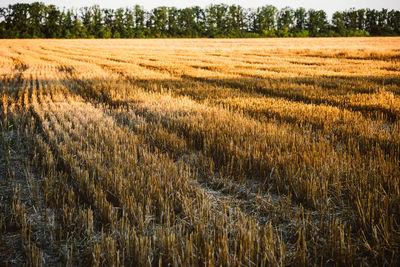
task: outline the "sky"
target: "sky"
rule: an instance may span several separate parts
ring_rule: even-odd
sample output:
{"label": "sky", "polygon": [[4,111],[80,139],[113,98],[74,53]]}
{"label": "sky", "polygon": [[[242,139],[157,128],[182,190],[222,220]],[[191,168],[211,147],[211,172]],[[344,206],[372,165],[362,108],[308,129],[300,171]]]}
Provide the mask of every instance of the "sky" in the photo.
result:
{"label": "sky", "polygon": [[[324,9],[328,14],[332,14],[335,11],[345,10],[353,7],[358,8],[369,8],[380,9],[384,8],[400,10],[400,0],[316,0],[299,0],[301,1],[291,0],[282,1],[276,0],[248,0],[244,1],[236,0],[221,0],[217,1],[203,0],[174,0],[170,1],[156,0],[87,0],[84,1],[80,0],[41,0],[35,0],[41,2],[43,2],[48,5],[53,4],[60,7],[77,8],[84,6],[89,6],[97,4],[103,8],[116,8],[133,6],[133,5],[138,4],[149,10],[156,7],[163,6],[174,6],[178,8],[196,6],[205,7],[210,4],[218,4],[220,3],[240,5],[245,8],[254,7],[258,7],[270,4],[280,8],[287,6],[294,8],[300,7],[318,9]],[[21,3],[30,3],[35,1],[13,0],[0,0],[0,7],[4,7],[10,4]]]}

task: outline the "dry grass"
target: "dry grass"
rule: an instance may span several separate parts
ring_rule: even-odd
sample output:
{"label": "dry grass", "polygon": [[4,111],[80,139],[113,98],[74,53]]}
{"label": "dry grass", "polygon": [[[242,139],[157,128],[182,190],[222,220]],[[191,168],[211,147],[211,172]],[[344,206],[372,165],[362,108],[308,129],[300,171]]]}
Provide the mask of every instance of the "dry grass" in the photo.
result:
{"label": "dry grass", "polygon": [[311,265],[324,266],[376,265],[398,266],[400,262],[400,49],[400,38],[368,38],[318,39],[163,40],[0,40],[0,79],[1,155],[0,258],[2,264],[109,266],[261,266]]}

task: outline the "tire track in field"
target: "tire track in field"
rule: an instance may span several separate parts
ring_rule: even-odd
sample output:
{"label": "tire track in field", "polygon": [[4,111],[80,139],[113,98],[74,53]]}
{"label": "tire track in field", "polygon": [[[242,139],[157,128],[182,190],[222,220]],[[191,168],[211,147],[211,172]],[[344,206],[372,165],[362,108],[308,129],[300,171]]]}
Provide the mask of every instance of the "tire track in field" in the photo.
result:
{"label": "tire track in field", "polygon": [[[278,210],[274,208],[276,203],[284,202],[285,200],[279,200],[280,198],[276,196],[269,198],[269,195],[261,198],[257,195],[257,193],[263,185],[259,185],[255,182],[249,181],[241,185],[234,184],[238,182],[236,181],[220,179],[221,180],[210,181],[209,178],[204,177],[199,179],[199,186],[208,194],[215,197],[220,201],[233,203],[238,202],[232,205],[236,205],[240,206],[243,212],[252,218],[256,218],[261,225],[264,225],[270,221],[270,218],[274,218],[274,221],[278,222]],[[249,212],[253,207],[255,211],[259,209],[263,216],[256,216],[251,212]],[[146,123],[150,124],[154,122],[148,115],[151,114],[142,114],[146,119]],[[72,79],[74,71],[72,67],[63,67],[59,70],[68,69]],[[198,155],[199,150],[185,151],[186,157],[193,153]],[[287,229],[285,231],[288,236],[296,233],[296,228],[291,230]],[[260,205],[261,201],[264,205],[266,203],[271,208],[264,211]],[[203,171],[198,171],[195,166],[191,166],[195,173],[200,173]],[[235,201],[235,196],[240,196],[241,200]],[[83,81],[80,81],[81,85],[87,88],[87,84],[85,85]],[[114,118],[117,122],[122,123],[114,115]],[[284,220],[285,229],[288,225],[286,220]],[[154,147],[160,147],[157,143],[153,144]],[[236,195],[232,195],[233,190],[237,192]],[[286,218],[291,217],[287,215],[282,215]],[[222,184],[229,184],[229,188]],[[169,127],[167,131],[172,131]],[[294,207],[289,210],[295,210]],[[149,140],[146,141],[151,145]],[[292,222],[291,225],[295,225]],[[76,82],[77,78],[74,79]],[[122,125],[127,125],[123,123]],[[273,216],[270,212],[274,214]]]}
{"label": "tire track in field", "polygon": [[[376,106],[362,105],[347,103],[346,99],[334,99],[329,97],[323,98],[319,98],[303,94],[293,94],[293,90],[277,91],[268,89],[268,85],[260,85],[260,82],[265,82],[270,84],[274,81],[267,78],[260,79],[249,76],[249,79],[239,79],[234,78],[228,79],[220,79],[199,77],[195,77],[185,74],[181,75],[179,72],[160,66],[144,63],[139,63],[139,66],[155,71],[158,71],[162,73],[168,73],[183,79],[184,80],[189,80],[206,84],[217,88],[226,87],[240,90],[245,93],[256,93],[267,97],[278,98],[282,98],[287,100],[306,104],[321,105],[326,105],[334,107],[346,109],[353,112],[361,112],[364,116],[371,117],[379,117],[379,113],[390,122],[396,122],[400,117],[400,111],[389,108]],[[305,78],[300,80],[300,84],[308,84],[313,85],[316,83],[311,79]],[[292,78],[283,78],[282,82],[290,82]]]}
{"label": "tire track in field", "polygon": [[[363,139],[360,140],[361,144],[363,143],[367,144],[364,146],[363,144],[362,147],[368,147],[369,144],[371,144],[371,142],[376,144],[378,143],[382,144],[381,145],[384,150],[385,151],[390,154],[391,152],[391,148],[390,150],[391,144],[389,143],[385,143],[387,142],[381,143],[380,143],[381,142],[375,139],[368,139],[368,138],[363,141],[362,141]],[[106,66],[105,64],[103,67]]]}
{"label": "tire track in field", "polygon": [[[60,70],[58,71],[65,72],[69,75],[73,74],[73,69],[69,67],[62,66],[58,69]],[[211,192],[207,191],[205,192],[208,194]],[[210,195],[215,195],[215,192],[214,192]],[[66,70],[68,71],[65,71]]]}
{"label": "tire track in field", "polygon": [[[364,152],[368,152],[368,148],[372,145],[373,146],[379,145],[387,154],[391,154],[393,149],[393,143],[387,140],[386,141],[382,141],[375,137],[359,136],[359,143],[361,148],[366,148],[367,150]],[[121,71],[116,71],[110,66],[106,64],[102,64],[101,67],[108,69],[114,72],[131,81],[131,83],[135,85],[139,83],[137,80],[133,80],[123,72]],[[347,133],[347,131],[340,131],[336,135],[341,137],[338,140],[343,137],[348,139],[353,136],[353,133]],[[324,123],[319,124],[315,124],[311,121],[306,123],[315,129],[322,129],[325,127]],[[289,123],[296,123],[296,118],[282,118]],[[272,114],[272,117],[279,116],[279,114]],[[156,71],[161,69],[155,68],[154,70]],[[144,89],[148,86],[144,85]],[[162,68],[161,71],[165,71]],[[175,72],[170,74],[176,74]]]}
{"label": "tire track in field", "polygon": [[[400,111],[389,109],[384,107],[364,105],[360,106],[355,104],[347,103],[346,99],[340,99],[336,100],[332,98],[318,98],[311,96],[304,95],[303,91],[298,94],[293,94],[293,89],[279,92],[275,90],[269,90],[267,85],[260,85],[260,79],[254,79],[254,77],[249,77],[246,79],[239,80],[235,78],[229,79],[216,79],[201,77],[195,77],[187,74],[183,74],[179,71],[148,63],[138,63],[139,66],[156,72],[167,73],[183,80],[183,81],[200,82],[200,83],[210,85],[216,88],[226,87],[239,90],[245,93],[256,93],[268,97],[277,98],[283,98],[290,101],[301,102],[299,103],[318,105],[326,105],[346,109],[353,112],[361,112],[366,117],[382,116],[390,122],[396,122],[400,117]],[[58,53],[72,54],[71,52],[42,48],[44,49]],[[305,78],[299,82],[314,84],[314,80]],[[266,82],[271,84],[272,80],[265,78],[261,79],[262,83]],[[90,57],[113,61],[108,58],[98,57],[90,55]],[[97,64],[103,68],[106,66],[109,68],[108,64]],[[292,80],[289,78],[284,78],[282,81],[286,82]],[[125,75],[122,71],[117,71],[116,74]],[[175,81],[176,85],[180,86],[180,81]],[[128,64],[135,64],[130,62],[125,62]],[[72,58],[76,61],[80,59]],[[93,63],[95,62],[87,61],[89,63]],[[133,81],[138,82],[135,78]],[[72,53],[77,56],[77,53]],[[114,72],[116,70],[110,69]]]}
{"label": "tire track in field", "polygon": [[[271,223],[276,216],[278,228],[282,230],[281,238],[288,246],[286,255],[289,259],[289,264],[295,264],[297,255],[301,254],[311,260],[311,264],[317,262],[326,262],[333,258],[343,259],[344,261],[359,262],[365,259],[377,262],[374,252],[376,247],[380,254],[392,253],[397,248],[396,237],[385,235],[394,233],[396,229],[387,230],[381,233],[374,232],[374,229],[387,229],[391,227],[389,220],[397,226],[397,209],[392,208],[391,200],[396,205],[398,190],[397,184],[398,170],[389,168],[393,162],[379,151],[371,156],[365,155],[360,155],[356,158],[344,152],[337,165],[330,164],[337,159],[330,154],[330,145],[328,140],[327,146],[312,147],[316,153],[310,154],[306,146],[297,146],[298,143],[302,143],[304,139],[299,138],[290,146],[280,145],[275,153],[283,156],[297,153],[289,147],[297,148],[311,160],[311,165],[304,161],[297,165],[301,172],[284,175],[294,179],[285,180],[294,194],[286,199],[284,195],[287,191],[278,192],[280,199],[273,199],[273,195],[268,195],[268,188],[262,187],[264,195],[258,194],[257,189],[261,187],[256,184],[255,189],[247,188],[243,190],[243,181],[231,181],[234,188],[230,190],[229,177],[215,177],[211,182],[205,181],[204,185],[206,192],[195,194],[208,197],[207,203],[216,205],[216,209],[210,209],[210,213],[199,213],[199,218],[190,216],[179,219],[175,233],[182,229],[187,230],[189,235],[193,233],[193,225],[197,225],[197,221],[201,219],[201,215],[230,212],[235,207],[239,206],[241,210],[247,211],[256,210],[255,214],[243,213],[245,220],[252,218],[260,218],[264,215]],[[234,143],[240,139],[240,134],[246,139],[252,140],[252,133],[257,132],[259,128],[257,124],[250,124],[252,131],[239,132],[233,127],[217,128],[204,114],[198,113],[202,120],[206,122],[206,127],[224,130],[211,133],[204,131],[200,124],[185,123],[183,119],[179,125],[179,117],[187,117],[190,121],[194,121],[186,107],[191,106],[198,107],[196,102],[186,98],[171,97],[167,94],[153,94],[145,93],[146,89],[131,95],[133,102],[125,101],[118,97],[114,97],[111,90],[103,90],[108,86],[115,86],[115,90],[125,90],[130,82],[125,78],[118,83],[106,82],[101,79],[85,79],[81,72],[84,68],[69,69],[68,64],[76,64],[70,62],[64,66],[60,64],[56,69],[68,79],[71,87],[67,90],[83,96],[86,101],[95,103],[96,108],[89,109],[90,104],[86,103],[81,107],[83,113],[90,109],[89,116],[96,112],[101,116],[106,115],[106,119],[114,122],[119,127],[109,126],[100,122],[104,119],[99,119],[94,132],[84,130],[76,132],[79,137],[83,132],[95,134],[97,128],[112,129],[102,138],[107,142],[109,137],[120,129],[124,129],[121,139],[124,144],[127,135],[133,134],[142,136],[141,147],[145,147],[149,155],[156,154],[159,168],[163,170],[164,166],[159,164],[166,155],[165,162],[171,162],[167,156],[174,153],[178,156],[172,160],[174,166],[194,166],[193,173],[187,173],[187,180],[202,176],[196,176],[196,171],[200,173],[198,166],[194,161],[199,152],[192,148],[195,144],[181,146],[186,154],[179,151],[175,152],[175,147],[171,147],[165,139],[179,140],[191,143],[191,138],[178,135],[186,125],[186,131],[189,127],[201,134],[193,135],[194,142],[204,143],[204,135],[213,136],[228,136],[228,138],[215,138],[215,143],[225,144],[228,139],[232,140],[231,150],[224,150],[229,152],[219,153],[217,148],[214,159],[218,164],[223,165],[229,161],[222,156],[235,154],[235,150],[241,152],[234,146],[241,143]],[[234,220],[235,227],[226,227],[224,223],[218,224],[200,233],[219,235],[223,230],[230,234],[226,237],[230,240],[236,240],[248,231],[248,224],[238,223],[238,218],[219,216],[212,217],[215,221]],[[64,105],[70,107],[53,121],[66,122],[65,126],[59,123],[62,132],[69,127],[70,120],[64,119],[63,114],[73,118],[78,115],[76,106],[71,106],[64,104],[65,98],[58,102],[57,98],[63,89],[58,87],[51,90],[51,98],[47,98],[54,107],[51,112],[58,110]],[[300,198],[307,198],[308,190],[305,186],[310,186],[312,190],[327,192],[327,196],[320,198],[326,201],[325,205],[328,209],[316,209],[307,205],[307,201]],[[265,127],[269,127],[266,133],[261,134],[269,137],[268,132],[273,132],[275,137],[274,142],[291,143],[290,139],[285,139],[281,131],[289,130],[289,127],[275,133],[269,124],[259,124]],[[299,158],[293,157],[291,161],[285,162],[282,169],[271,169],[270,182],[278,177],[273,175],[278,171],[291,168]],[[228,121],[237,120],[230,125],[236,124],[246,126],[239,121],[241,116],[236,117],[233,111],[226,120],[216,120],[217,125],[229,125]],[[105,154],[95,152],[119,145],[119,143],[103,144],[95,142],[90,142],[99,145],[91,151],[96,157]],[[223,117],[224,108],[218,109],[211,104],[204,104],[201,108],[217,110],[213,115],[216,119]],[[111,71],[106,70],[114,80],[117,75],[112,75],[113,70],[118,70],[109,61],[105,64]],[[255,240],[249,239],[252,247],[260,237],[259,232],[252,230]],[[323,165],[328,171],[319,173],[319,161],[321,157]],[[325,178],[339,178],[332,184],[324,184]],[[57,140],[53,143],[62,151],[65,146]],[[182,239],[185,235],[164,236],[164,237]],[[252,145],[245,148],[254,153],[258,152]],[[64,140],[75,134],[71,131],[66,134]],[[277,162],[283,162],[276,158],[270,166],[276,166]],[[251,169],[246,163],[244,167],[246,174]],[[235,235],[241,226],[245,228],[239,235]],[[298,134],[308,140],[305,131]],[[146,238],[155,244],[160,243],[160,239],[157,235],[157,242]],[[143,120],[137,125],[133,117]],[[84,90],[92,91],[92,95],[85,95]],[[60,79],[53,82],[67,83],[64,79]],[[387,192],[378,192],[377,188],[384,188]],[[218,243],[213,242],[214,247],[223,248]],[[208,154],[210,148],[209,143],[204,151]],[[175,108],[169,109],[168,103],[174,104]],[[367,162],[368,159],[376,160],[380,163]],[[300,182],[294,185],[290,183],[296,181],[297,176]],[[68,153],[72,155],[73,147],[69,147]],[[274,251],[276,250],[262,248],[261,251]],[[349,256],[356,257],[360,254],[360,258],[352,260]],[[228,210],[220,207],[224,204],[228,205]],[[379,247],[380,242],[387,243],[384,247]],[[143,194],[148,194],[150,190],[143,189]],[[102,251],[108,251],[109,246],[104,246]],[[201,241],[194,244],[204,244],[203,239],[197,239]],[[300,243],[304,244],[303,249],[298,248]],[[170,151],[164,152],[165,147],[169,147]],[[185,207],[192,211],[191,204]],[[110,156],[110,161],[114,165],[114,159]],[[263,211],[256,209],[267,206]],[[229,195],[234,195],[235,199],[231,200]],[[270,143],[268,147],[274,147],[274,143]],[[256,203],[246,209],[246,205]],[[264,226],[265,222],[256,222],[259,224]],[[262,144],[265,139],[258,138]],[[250,220],[250,226],[256,229]],[[111,240],[115,240],[115,236],[110,236]],[[180,186],[175,185],[176,189],[180,190]],[[139,262],[146,262],[146,257]],[[303,208],[301,204],[305,204],[307,208]],[[207,210],[209,206],[201,206]],[[285,211],[293,209],[297,209],[291,212]],[[56,55],[55,61],[60,61]],[[96,70],[101,70],[95,64]],[[128,145],[128,155],[131,152]],[[194,196],[188,196],[188,201]],[[284,213],[288,216],[286,222]],[[142,200],[141,194],[137,199]],[[106,162],[102,166],[108,167]],[[175,196],[168,194],[168,198]],[[366,250],[365,246],[372,246]],[[213,169],[220,170],[219,166]],[[192,252],[188,255],[197,255]],[[235,246],[229,242],[230,247]],[[139,125],[144,125],[143,130]],[[381,215],[384,220],[379,220]],[[205,221],[208,226],[210,221]],[[156,258],[153,263],[158,263]],[[125,75],[123,69],[121,75]],[[150,103],[154,103],[155,109]],[[88,134],[88,140],[92,134]],[[219,174],[215,172],[209,175]],[[335,191],[337,184],[339,189]],[[187,155],[192,152],[193,156]],[[344,180],[340,179],[343,174]],[[378,245],[373,244],[376,240]],[[156,128],[161,125],[160,130]],[[200,108],[194,111],[201,111]],[[86,158],[82,153],[81,157]],[[185,135],[190,137],[190,133]],[[137,164],[127,164],[133,166]],[[305,171],[308,175],[303,175]],[[320,199],[317,195],[316,200]],[[230,136],[233,132],[234,136]]]}
{"label": "tire track in field", "polygon": [[[58,264],[59,260],[58,255],[54,247],[49,245],[48,237],[50,236],[49,230],[44,213],[51,212],[51,209],[44,211],[44,194],[40,187],[45,182],[45,178],[41,175],[32,162],[33,153],[34,149],[32,143],[33,136],[29,135],[31,129],[35,128],[30,119],[30,111],[32,103],[37,103],[37,98],[36,90],[37,80],[36,73],[25,73],[31,68],[20,59],[15,57],[13,63],[18,74],[17,80],[8,92],[2,92],[6,95],[13,95],[15,107],[7,116],[7,122],[13,125],[12,130],[16,136],[13,147],[14,153],[19,155],[13,159],[13,163],[9,167],[15,179],[13,182],[16,189],[13,198],[13,206],[9,208],[9,226],[2,235],[3,241],[13,232],[13,240],[6,241],[11,245],[21,242],[24,247],[20,249],[24,256],[19,258],[11,253],[8,258],[19,264],[21,260],[26,264],[36,266],[41,265],[44,258],[48,264]],[[4,264],[10,264],[6,257]],[[6,185],[11,189],[12,185]]]}
{"label": "tire track in field", "polygon": [[[67,69],[68,70],[67,72],[69,76],[69,78],[73,80],[79,84],[83,87],[87,89],[88,89],[88,85],[91,86],[83,81],[79,80],[78,78],[74,77],[74,71],[73,67],[69,66],[63,66],[59,68],[62,71]],[[206,183],[202,183],[201,187],[205,189],[207,193],[208,192],[211,192],[213,195],[218,194],[217,191],[211,191],[208,189],[207,188],[208,185]],[[155,122],[152,118],[151,120],[151,116],[149,117],[150,114],[142,114],[146,119],[146,123],[150,123],[150,124]],[[186,152],[189,154],[193,153],[195,151],[188,151],[190,152]],[[254,192],[250,193],[254,196],[255,189],[253,189]],[[106,100],[105,104],[106,103],[107,103],[112,100]],[[251,204],[245,204],[242,206],[248,206]],[[250,192],[250,188],[251,186],[249,184],[249,194]],[[94,98],[98,101],[100,99],[96,98]],[[167,131],[171,131],[170,127]],[[227,194],[223,194],[226,196],[227,196]],[[175,132],[176,134],[176,131],[172,131]],[[195,152],[198,153],[199,151]],[[123,75],[123,73],[120,74]],[[92,98],[91,98],[92,100],[94,99]],[[156,145],[155,145],[156,147],[158,146]],[[234,198],[229,198],[232,199]]]}
{"label": "tire track in field", "polygon": [[[369,152],[369,147],[379,145],[384,152],[388,155],[392,155],[393,149],[393,143],[388,140],[384,141],[376,137],[370,137],[362,135],[358,137],[356,141],[363,152],[364,147],[366,153]],[[115,71],[115,69],[107,64],[99,64],[99,66],[107,70],[110,70],[115,73],[130,81],[132,84],[137,85],[139,81],[133,80],[123,72],[121,71]],[[345,138],[354,140],[354,134],[350,133],[346,130],[341,131],[339,130],[335,135],[339,138],[335,138],[335,140],[341,140],[341,138]],[[312,127],[312,128],[317,130],[325,127],[324,124],[317,124],[313,126],[313,122],[306,123]],[[110,99],[106,96],[105,101],[109,103],[113,103],[113,105],[126,105],[122,102],[115,102]],[[296,120],[286,118],[285,120],[289,123],[296,123]],[[84,82],[76,80],[84,86],[85,88]],[[341,146],[341,144],[336,141],[336,145]],[[144,89],[148,86],[144,85]],[[317,135],[321,135],[318,132]],[[103,98],[105,97],[103,94]]]}

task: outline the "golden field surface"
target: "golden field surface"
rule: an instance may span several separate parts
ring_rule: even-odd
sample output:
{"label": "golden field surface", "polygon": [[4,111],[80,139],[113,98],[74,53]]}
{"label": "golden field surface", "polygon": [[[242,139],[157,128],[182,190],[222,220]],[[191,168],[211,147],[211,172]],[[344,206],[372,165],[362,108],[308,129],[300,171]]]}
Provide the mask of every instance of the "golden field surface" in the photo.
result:
{"label": "golden field surface", "polygon": [[303,39],[49,40],[0,40],[0,265],[69,266],[399,266],[400,259],[400,38],[311,38]]}

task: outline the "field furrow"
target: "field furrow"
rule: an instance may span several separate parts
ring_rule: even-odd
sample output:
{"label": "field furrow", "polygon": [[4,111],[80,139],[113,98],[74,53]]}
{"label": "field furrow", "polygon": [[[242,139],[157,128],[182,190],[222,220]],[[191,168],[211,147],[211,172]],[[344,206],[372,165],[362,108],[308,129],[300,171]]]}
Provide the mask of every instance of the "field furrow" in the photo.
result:
{"label": "field furrow", "polygon": [[321,39],[321,45],[312,45],[306,40],[221,40],[32,40],[4,40],[0,42],[0,170],[5,178],[0,184],[0,253],[0,262],[32,265],[123,266],[201,266],[396,265],[400,262],[400,121],[400,81],[397,68],[399,61],[398,38],[367,38],[346,40],[347,48],[340,47],[331,39]]}

